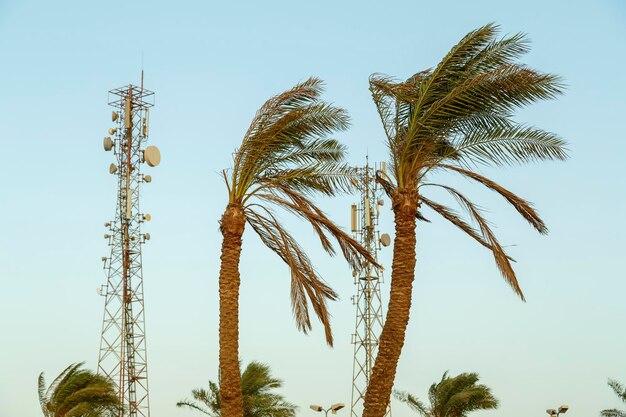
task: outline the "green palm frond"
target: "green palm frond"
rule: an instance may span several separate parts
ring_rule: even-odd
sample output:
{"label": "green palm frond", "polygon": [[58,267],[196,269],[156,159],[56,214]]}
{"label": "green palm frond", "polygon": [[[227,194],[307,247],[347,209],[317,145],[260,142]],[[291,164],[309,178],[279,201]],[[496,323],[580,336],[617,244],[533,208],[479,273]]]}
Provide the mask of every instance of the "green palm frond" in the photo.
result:
{"label": "green palm frond", "polygon": [[114,416],[118,409],[118,400],[114,384],[108,379],[89,370],[82,369],[83,362],[68,366],[46,389],[44,375],[40,374],[38,381],[38,391],[41,408],[45,417],[95,417]]}
{"label": "green palm frond", "polygon": [[489,387],[478,383],[479,376],[475,373],[463,373],[454,377],[449,377],[446,371],[440,381],[431,385],[428,392],[429,405],[424,404],[416,397],[404,392],[395,392],[396,398],[405,403],[423,417],[466,417],[469,413],[481,410],[496,409],[499,405],[497,399],[493,396]]}
{"label": "green palm frond", "polygon": [[626,417],[626,412],[621,410],[615,409],[605,409],[607,410],[602,410],[600,414],[601,416],[602,417]]}
{"label": "green palm frond", "polygon": [[[241,199],[246,193],[263,175],[265,170],[274,167],[277,162],[289,157],[299,150],[307,148],[310,141],[314,143],[337,131],[345,130],[349,125],[349,119],[345,110],[319,101],[319,97],[324,88],[320,79],[311,78],[292,89],[268,100],[258,111],[235,156],[232,179],[230,187],[233,191],[235,199]],[[312,160],[323,162],[327,155],[314,153],[309,155]],[[337,160],[343,158],[344,149],[336,145]]]}
{"label": "green palm frond", "polygon": [[[620,400],[626,403],[626,387],[619,382],[609,378],[608,383],[609,387],[613,390]],[[626,411],[615,409],[605,409],[600,412],[601,417],[626,417]]]}
{"label": "green palm frond", "polygon": [[394,397],[400,401],[405,403],[413,410],[419,413],[423,417],[430,417],[430,415],[427,406],[416,397],[409,393],[405,391],[399,391],[395,390],[394,393]]}
{"label": "green palm frond", "polygon": [[[252,360],[241,374],[241,384],[244,406],[244,417],[295,417],[296,406],[286,401],[282,395],[275,392],[276,389],[282,388],[282,381],[272,376],[270,366]],[[193,400],[182,400],[177,403],[176,407],[184,407],[195,410],[212,417],[219,417],[221,413],[221,407],[219,401],[220,393],[218,384],[209,380],[209,391],[199,388],[192,390]]]}

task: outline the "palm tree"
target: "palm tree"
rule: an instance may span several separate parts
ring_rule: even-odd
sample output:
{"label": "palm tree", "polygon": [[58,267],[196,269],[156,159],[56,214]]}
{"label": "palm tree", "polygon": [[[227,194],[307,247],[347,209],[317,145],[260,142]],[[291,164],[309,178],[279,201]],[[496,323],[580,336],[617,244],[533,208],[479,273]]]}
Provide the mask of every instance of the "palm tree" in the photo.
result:
{"label": "palm tree", "polygon": [[[268,365],[253,361],[246,368],[241,377],[241,386],[243,398],[244,417],[295,417],[296,406],[286,401],[282,395],[272,391],[282,387],[282,381],[271,376],[270,369]],[[221,417],[220,389],[219,384],[209,381],[209,391],[201,388],[192,390],[192,397],[196,401],[184,400],[177,403],[177,407],[186,407],[197,410],[211,417]]]}
{"label": "palm tree", "polygon": [[[370,79],[370,89],[386,135],[391,161],[391,174],[377,172],[377,179],[391,199],[395,223],[395,234],[389,307],[385,324],[381,333],[379,349],[364,401],[364,417],[382,417],[388,404],[409,318],[416,259],[416,220],[426,220],[419,208],[427,206],[459,228],[493,253],[498,268],[506,281],[520,297],[524,298],[508,256],[494,234],[481,209],[459,191],[447,185],[430,182],[430,177],[439,172],[453,172],[483,185],[501,195],[541,234],[547,233],[547,228],[530,203],[475,171],[476,165],[491,165],[520,164],[536,160],[566,159],[565,142],[555,135],[537,128],[516,123],[511,119],[515,109],[539,100],[553,98],[561,93],[560,78],[554,75],[541,73],[514,61],[530,49],[524,34],[497,39],[498,26],[489,24],[467,34],[435,68],[417,73],[404,82],[397,82],[387,76],[373,75]],[[456,200],[478,227],[473,227],[454,210],[425,196],[427,188],[443,189]]]}
{"label": "palm tree", "polygon": [[[608,384],[613,390],[618,397],[626,404],[626,388],[616,380],[609,379]],[[607,409],[601,411],[600,415],[603,417],[626,417],[626,411],[619,410],[615,409]]]}
{"label": "palm tree", "polygon": [[69,366],[57,376],[46,390],[44,372],[40,374],[38,381],[38,391],[40,404],[45,417],[109,417],[117,415],[118,407],[118,399],[115,385],[108,379],[89,370],[81,369],[83,362]]}
{"label": "palm tree", "polygon": [[498,401],[492,394],[490,388],[484,385],[477,385],[479,377],[477,373],[463,373],[454,377],[448,377],[446,372],[439,383],[432,384],[428,392],[429,405],[427,406],[416,397],[406,392],[395,391],[394,394],[396,398],[405,403],[412,409],[417,412],[423,417],[465,417],[472,411],[495,409],[498,407]]}
{"label": "palm tree", "polygon": [[275,208],[290,212],[310,223],[325,250],[332,255],[336,252],[331,243],[331,237],[338,242],[341,252],[352,267],[356,267],[364,258],[374,261],[364,248],[332,222],[309,198],[316,194],[331,196],[348,189],[355,172],[342,163],[346,149],[335,140],[326,138],[330,133],[348,128],[348,115],[344,110],[321,101],[322,81],[312,78],[268,100],[256,114],[239,148],[235,153],[232,170],[223,172],[229,199],[220,223],[220,229],[223,236],[219,282],[220,304],[219,340],[220,398],[223,417],[243,417],[243,408],[238,357],[238,301],[240,277],[238,268],[242,246],[242,237],[246,223],[257,233],[263,243],[287,264],[291,273],[291,303],[298,329],[305,333],[310,330],[309,303],[324,327],[327,344],[332,345],[332,336],[326,304],[327,300],[335,300],[337,295],[320,277],[294,237],[287,232],[276,217]]}

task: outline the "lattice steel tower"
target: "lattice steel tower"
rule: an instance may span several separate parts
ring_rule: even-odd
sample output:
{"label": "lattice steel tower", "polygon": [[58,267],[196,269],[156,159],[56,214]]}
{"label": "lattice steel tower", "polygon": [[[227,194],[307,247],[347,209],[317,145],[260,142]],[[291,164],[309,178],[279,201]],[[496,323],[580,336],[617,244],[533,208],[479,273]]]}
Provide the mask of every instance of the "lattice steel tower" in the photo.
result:
{"label": "lattice steel tower", "polygon": [[156,166],[160,161],[160,153],[155,146],[144,147],[148,139],[149,108],[153,106],[154,93],[143,89],[143,72],[141,86],[130,85],[109,91],[109,104],[116,109],[112,113],[112,120],[116,125],[109,130],[109,137],[104,138],[104,150],[114,152],[115,162],[110,165],[109,172],[116,176],[118,188],[115,218],[105,224],[109,232],[104,235],[111,249],[109,257],[103,257],[103,267],[107,275],[107,282],[99,291],[105,298],[105,302],[98,365],[98,373],[108,377],[117,385],[120,408],[120,417],[149,417],[148,381],[146,348],[142,262],[142,246],[151,236],[140,231],[142,223],[150,220],[150,215],[140,212],[140,184],[151,182],[151,176],[141,174],[142,163],[146,163],[150,166]]}
{"label": "lattice steel tower", "polygon": [[[354,353],[351,410],[351,417],[361,417],[363,409],[363,401],[370,378],[379,342],[379,338],[383,325],[383,315],[381,295],[381,283],[383,279],[382,271],[375,267],[369,262],[365,261],[359,270],[353,270],[354,281],[357,286],[357,294],[351,298],[356,307],[356,317],[355,332],[352,336],[352,342],[354,346]],[[361,194],[359,204],[353,204],[351,208],[351,228],[355,238],[367,249],[378,262],[378,253],[382,246],[389,246],[390,238],[387,233],[380,235],[378,228],[379,209],[383,205],[382,192],[375,180],[376,167],[370,167],[367,161],[365,168],[357,168],[359,178],[357,187]],[[377,167],[382,171],[386,170],[384,163]],[[388,407],[386,415],[391,416],[391,411]]]}

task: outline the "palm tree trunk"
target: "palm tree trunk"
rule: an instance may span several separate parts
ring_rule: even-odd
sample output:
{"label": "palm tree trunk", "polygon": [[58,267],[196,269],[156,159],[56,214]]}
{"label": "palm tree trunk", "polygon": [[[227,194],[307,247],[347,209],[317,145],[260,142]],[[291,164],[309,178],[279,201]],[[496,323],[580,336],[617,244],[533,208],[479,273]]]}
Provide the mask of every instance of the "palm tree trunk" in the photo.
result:
{"label": "palm tree trunk", "polygon": [[222,217],[220,228],[223,236],[219,282],[219,358],[221,417],[243,417],[243,400],[241,386],[238,350],[238,324],[240,275],[238,268],[242,246],[242,238],[245,221],[242,206],[229,203]]}
{"label": "palm tree trunk", "polygon": [[395,233],[389,305],[385,323],[381,334],[379,348],[364,400],[364,406],[363,417],[383,417],[388,406],[396,372],[397,365],[404,342],[406,329],[409,319],[413,283],[415,272],[416,256],[416,214],[418,198],[416,189],[406,190],[395,190],[392,200],[395,224]]}

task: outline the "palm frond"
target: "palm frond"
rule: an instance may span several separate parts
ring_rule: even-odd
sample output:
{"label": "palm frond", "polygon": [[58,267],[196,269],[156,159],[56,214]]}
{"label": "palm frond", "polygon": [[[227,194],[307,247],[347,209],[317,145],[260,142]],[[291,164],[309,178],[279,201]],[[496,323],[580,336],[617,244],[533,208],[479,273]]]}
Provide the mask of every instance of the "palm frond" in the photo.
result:
{"label": "palm frond", "polygon": [[[517,295],[525,302],[525,299],[516,277],[515,273],[510,263],[510,259],[497,239],[491,228],[486,220],[482,215],[480,209],[462,194],[451,187],[439,184],[430,184],[428,185],[439,187],[449,192],[468,213],[471,217],[478,225],[483,238],[490,246],[496,264],[501,274]],[[431,206],[432,202],[428,201],[427,205]]]}
{"label": "palm frond", "polygon": [[370,253],[364,248],[353,238],[342,230],[327,217],[311,200],[287,187],[283,186],[279,186],[269,190],[269,193],[257,193],[255,197],[273,203],[291,212],[297,216],[308,221],[313,227],[327,253],[334,256],[335,252],[329,238],[324,234],[327,233],[336,240],[345,259],[353,269],[359,269],[361,262],[364,258],[376,267],[380,267]]}
{"label": "palm frond", "polygon": [[472,171],[466,170],[459,167],[444,164],[442,167],[461,174],[471,179],[480,183],[501,195],[508,203],[512,205],[519,214],[532,226],[541,234],[547,234],[548,230],[545,224],[533,207],[531,203],[519,197],[510,191],[485,177],[478,174]]}
{"label": "palm frond", "polygon": [[[345,130],[349,125],[349,119],[345,110],[319,101],[319,97],[323,89],[323,83],[318,78],[311,78],[291,89],[268,100],[258,111],[245,135],[241,147],[236,151],[230,187],[236,199],[241,199],[258,177],[263,175],[264,170],[271,167],[282,156],[288,156],[293,150],[306,148],[309,142],[314,142],[336,131]],[[340,159],[343,151],[340,146],[335,146],[336,158]]]}
{"label": "palm frond", "polygon": [[291,274],[291,301],[297,328],[306,334],[312,328],[308,310],[308,302],[312,306],[315,313],[324,327],[327,343],[332,346],[333,340],[329,319],[329,315],[326,304],[327,300],[337,300],[337,295],[329,286],[325,284],[314,269],[309,258],[296,241],[279,223],[272,212],[265,207],[259,206],[266,214],[261,214],[248,206],[245,210],[247,221],[259,236],[264,244],[275,253],[289,266]]}
{"label": "palm frond", "polygon": [[220,415],[218,414],[214,414],[210,412],[206,409],[192,401],[188,400],[183,400],[176,403],[176,406],[180,408],[186,407],[200,412],[206,415],[208,415],[212,417],[217,417]]}
{"label": "palm frond", "polygon": [[623,401],[626,402],[626,387],[617,381],[612,379],[609,379],[608,384],[619,398]]}
{"label": "palm frond", "polygon": [[[453,155],[464,160],[485,165],[495,164],[496,166],[511,165],[548,160],[565,160],[568,156],[564,140],[555,134],[535,128],[522,125],[515,125],[509,124],[483,129],[474,129],[464,136],[455,146],[455,151]],[[442,161],[450,155],[445,155]]]}
{"label": "palm frond", "polygon": [[[420,197],[421,202],[425,204],[437,213],[467,234],[483,246],[492,251],[492,246],[488,243],[476,229],[462,219],[457,212],[452,209],[427,198],[423,196]],[[429,185],[428,183],[423,185]]]}
{"label": "palm frond", "polygon": [[425,404],[416,397],[409,393],[405,391],[397,391],[396,389],[393,393],[395,398],[402,402],[406,404],[413,410],[419,413],[423,417],[429,417],[430,415],[429,411]]}
{"label": "palm frond", "polygon": [[626,417],[626,412],[621,410],[615,409],[606,409],[601,411],[600,415],[602,416],[600,417]]}

